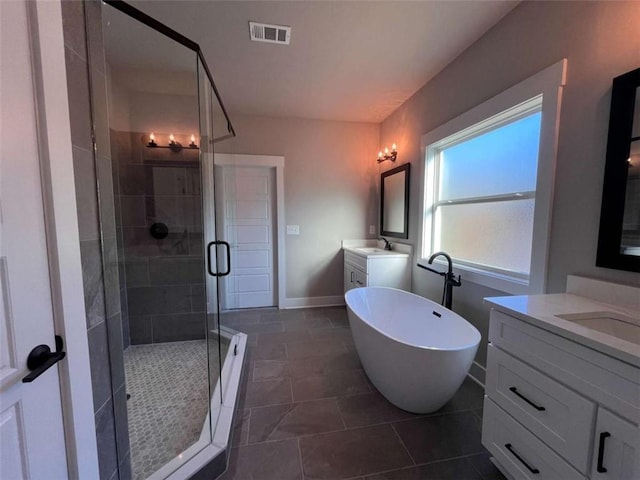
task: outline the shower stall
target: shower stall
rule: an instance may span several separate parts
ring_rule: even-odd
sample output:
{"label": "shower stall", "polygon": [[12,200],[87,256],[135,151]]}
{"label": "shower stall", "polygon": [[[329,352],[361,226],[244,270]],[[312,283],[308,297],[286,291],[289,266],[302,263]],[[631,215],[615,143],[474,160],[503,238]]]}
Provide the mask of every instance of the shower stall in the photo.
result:
{"label": "shower stall", "polygon": [[[112,376],[119,368],[125,371],[126,408],[115,412],[117,438],[128,438],[131,473],[120,472],[120,478],[188,478],[203,468],[210,474],[224,469],[246,342],[246,337],[220,325],[219,280],[232,269],[229,243],[217,239],[214,170],[214,148],[235,134],[199,45],[122,1],[91,2],[87,16],[87,38],[89,43],[93,125],[95,143],[104,268],[119,268],[119,285],[105,285],[105,307],[120,302],[121,326],[109,329],[108,344],[121,343],[122,349],[109,349]],[[89,27],[89,15],[100,17],[101,33]]]}

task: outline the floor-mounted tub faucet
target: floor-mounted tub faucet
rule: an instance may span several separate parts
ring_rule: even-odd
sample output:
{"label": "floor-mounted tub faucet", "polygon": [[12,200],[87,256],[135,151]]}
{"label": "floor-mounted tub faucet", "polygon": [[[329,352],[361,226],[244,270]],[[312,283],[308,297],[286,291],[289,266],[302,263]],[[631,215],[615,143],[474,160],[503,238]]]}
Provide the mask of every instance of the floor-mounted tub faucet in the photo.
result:
{"label": "floor-mounted tub faucet", "polygon": [[392,245],[388,240],[383,237],[380,237],[379,240],[383,240],[385,243],[385,245],[384,250],[391,251],[392,249]]}
{"label": "floor-mounted tub faucet", "polygon": [[441,304],[451,311],[452,305],[452,295],[453,287],[461,286],[461,278],[459,274],[457,279],[453,273],[453,266],[451,258],[446,252],[436,252],[428,258],[428,263],[432,264],[434,259],[439,256],[443,256],[447,259],[448,265],[448,272],[443,272],[418,264],[417,266],[442,276],[444,277],[443,298]]}

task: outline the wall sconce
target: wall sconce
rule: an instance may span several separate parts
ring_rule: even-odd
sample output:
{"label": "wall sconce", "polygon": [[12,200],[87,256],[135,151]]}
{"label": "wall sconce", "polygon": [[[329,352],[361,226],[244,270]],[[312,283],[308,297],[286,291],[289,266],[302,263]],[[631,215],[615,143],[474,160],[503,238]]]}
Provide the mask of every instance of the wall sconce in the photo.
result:
{"label": "wall sconce", "polygon": [[395,142],[392,146],[391,152],[389,152],[389,149],[385,147],[384,152],[380,151],[378,155],[377,162],[380,163],[388,160],[394,162],[396,161],[397,155],[396,145]]}
{"label": "wall sconce", "polygon": [[[149,148],[168,148],[175,152],[180,152],[183,147],[181,143],[176,141],[173,134],[169,134],[169,144],[166,146],[160,146],[156,143],[155,139],[155,135],[152,131],[149,136],[149,141],[146,146]],[[187,146],[191,149],[197,149],[199,148],[195,141],[195,135],[192,134],[190,138],[190,144]]]}

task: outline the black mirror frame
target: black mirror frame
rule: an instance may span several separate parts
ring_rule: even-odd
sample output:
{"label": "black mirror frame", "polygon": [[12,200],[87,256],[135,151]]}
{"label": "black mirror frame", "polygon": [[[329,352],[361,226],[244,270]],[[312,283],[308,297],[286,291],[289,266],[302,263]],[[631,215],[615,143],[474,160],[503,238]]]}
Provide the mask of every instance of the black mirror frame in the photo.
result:
{"label": "black mirror frame", "polygon": [[632,132],[636,91],[640,84],[640,67],[613,79],[610,116],[605,169],[599,231],[596,266],[636,272],[640,272],[640,257],[620,253],[626,188],[628,172],[628,162]]}
{"label": "black mirror frame", "polygon": [[[398,238],[403,239],[408,239],[409,215],[409,206],[410,168],[410,163],[405,164],[382,173],[381,176],[381,189],[380,212],[380,235],[386,237]],[[401,172],[405,172],[405,182],[404,186],[405,190],[404,201],[404,226],[402,232],[384,231],[384,181],[386,177],[391,176]]]}

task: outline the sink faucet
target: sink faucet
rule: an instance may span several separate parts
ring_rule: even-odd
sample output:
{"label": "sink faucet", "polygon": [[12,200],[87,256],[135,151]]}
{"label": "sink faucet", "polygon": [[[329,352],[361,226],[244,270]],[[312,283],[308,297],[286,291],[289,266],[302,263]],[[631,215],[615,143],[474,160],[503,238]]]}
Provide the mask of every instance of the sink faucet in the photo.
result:
{"label": "sink faucet", "polygon": [[437,270],[418,264],[418,267],[428,270],[444,277],[443,298],[441,304],[446,308],[451,310],[452,304],[452,295],[453,287],[461,286],[461,278],[459,274],[457,279],[453,273],[453,266],[451,258],[446,252],[436,252],[428,258],[428,263],[432,264],[435,258],[439,256],[444,256],[447,260],[448,264],[448,268],[447,272],[441,272]]}
{"label": "sink faucet", "polygon": [[384,250],[391,251],[392,249],[392,245],[388,240],[383,237],[380,237],[379,240],[383,240],[385,243],[385,245]]}

